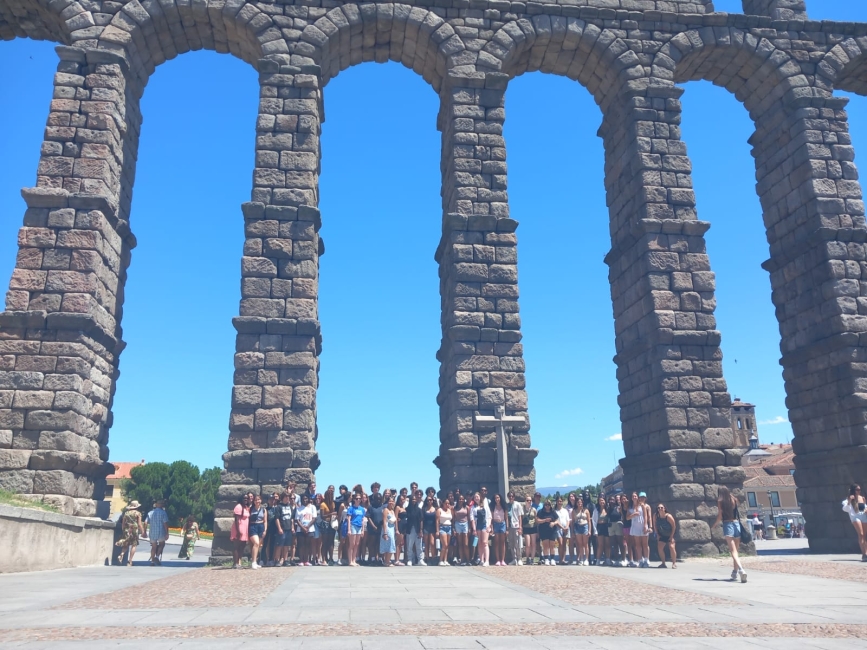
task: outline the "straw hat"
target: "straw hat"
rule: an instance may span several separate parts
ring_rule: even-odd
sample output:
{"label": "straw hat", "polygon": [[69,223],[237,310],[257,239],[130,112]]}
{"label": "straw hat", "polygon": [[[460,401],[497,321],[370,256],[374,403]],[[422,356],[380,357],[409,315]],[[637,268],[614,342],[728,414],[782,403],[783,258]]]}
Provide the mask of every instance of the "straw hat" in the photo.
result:
{"label": "straw hat", "polygon": [[133,500],[132,502],[128,504],[127,508],[128,510],[132,510],[140,508],[140,504],[137,500]]}

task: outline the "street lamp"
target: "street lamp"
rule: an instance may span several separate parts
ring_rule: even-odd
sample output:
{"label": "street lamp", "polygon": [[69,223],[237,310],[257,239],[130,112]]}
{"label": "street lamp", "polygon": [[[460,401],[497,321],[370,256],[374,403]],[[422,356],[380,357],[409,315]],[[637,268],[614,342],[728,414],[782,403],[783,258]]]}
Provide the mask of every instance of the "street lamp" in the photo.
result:
{"label": "street lamp", "polygon": [[771,519],[773,523],[774,517],[774,508],[772,498],[772,492],[768,489],[767,493],[769,504],[769,505],[771,512]]}

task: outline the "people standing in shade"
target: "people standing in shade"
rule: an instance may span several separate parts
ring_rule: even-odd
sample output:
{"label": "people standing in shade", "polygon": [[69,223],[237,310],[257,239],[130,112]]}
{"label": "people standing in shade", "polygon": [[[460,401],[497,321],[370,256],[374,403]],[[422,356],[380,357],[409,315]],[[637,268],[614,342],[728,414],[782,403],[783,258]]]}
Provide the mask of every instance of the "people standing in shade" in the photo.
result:
{"label": "people standing in shade", "polygon": [[599,554],[596,559],[596,566],[612,566],[611,557],[611,537],[609,533],[608,514],[608,505],[605,501],[605,495],[600,494],[596,502],[596,509],[590,518],[593,523],[593,528],[599,541]]}
{"label": "people standing in shade", "polygon": [[570,530],[571,526],[569,510],[565,505],[562,498],[558,497],[555,502],[555,512],[557,516],[556,527],[556,542],[558,557],[554,559],[556,564],[565,565],[567,553],[570,541]]}
{"label": "people standing in shade", "polygon": [[453,527],[454,511],[448,497],[442,501],[436,512],[436,524],[438,532],[440,544],[439,566],[449,566],[448,555],[450,547],[450,543],[453,533]]}
{"label": "people standing in shade", "polygon": [[424,500],[423,513],[424,553],[425,563],[432,563],[436,556],[436,537],[438,532],[437,525],[437,508],[435,499],[432,495],[427,495]]}
{"label": "people standing in shade", "polygon": [[346,510],[346,516],[348,525],[349,541],[349,553],[348,557],[349,565],[355,567],[359,566],[358,559],[361,544],[365,534],[365,529],[367,521],[367,511],[362,505],[362,494],[354,494],[352,498],[352,505]]}
{"label": "people standing in shade", "polygon": [[623,550],[623,523],[619,500],[617,496],[611,495],[608,500],[607,509],[609,524],[609,545],[611,561],[611,566],[623,566],[625,556]]}
{"label": "people standing in shade", "polygon": [[388,499],[383,508],[382,513],[381,539],[379,548],[379,552],[383,566],[393,566],[396,550],[396,532],[397,516],[395,512],[395,502],[393,497],[389,494]]}
{"label": "people standing in shade", "polygon": [[523,512],[521,521],[521,525],[524,537],[524,544],[525,562],[528,566],[534,564],[536,555],[536,550],[538,538],[538,529],[536,521],[536,510],[533,506],[531,497],[527,496],[524,500]]}
{"label": "people standing in shade", "polygon": [[464,496],[459,494],[454,512],[454,534],[457,539],[458,562],[462,566],[467,565],[470,561],[469,534],[469,507]]}
{"label": "people standing in shade", "polygon": [[591,522],[589,512],[585,506],[583,497],[578,497],[573,512],[572,526],[573,534],[576,538],[576,544],[577,554],[575,563],[580,566],[587,566],[589,563],[589,542]]}
{"label": "people standing in shade", "polygon": [[508,516],[507,520],[508,528],[508,552],[510,558],[509,563],[515,566],[520,566],[522,563],[523,539],[523,523],[524,509],[520,500],[516,500],[514,491],[509,491],[507,496],[508,500]]}
{"label": "people standing in shade", "polygon": [[117,557],[118,564],[123,564],[124,556],[128,551],[127,566],[132,566],[135,553],[141,537],[145,531],[141,513],[139,512],[140,505],[137,500],[133,500],[124,510],[121,519],[121,537],[115,545],[119,547],[120,551]]}
{"label": "people standing in shade", "polygon": [[630,510],[627,517],[630,522],[630,537],[632,544],[633,563],[629,565],[643,568],[649,565],[649,539],[650,525],[647,508],[643,497],[644,493],[633,492]]}
{"label": "people standing in shade", "polygon": [[266,508],[268,523],[265,538],[262,545],[261,559],[260,565],[272,567],[276,565],[275,551],[276,543],[276,520],[280,498],[278,493],[273,493],[269,495]]}
{"label": "people standing in shade", "polygon": [[542,508],[537,514],[537,523],[539,530],[539,538],[541,545],[541,556],[542,564],[550,566],[555,564],[555,546],[557,538],[557,531],[559,528],[559,519],[558,515],[554,509],[550,499],[546,499]]}
{"label": "people standing in shade", "polygon": [[410,493],[410,501],[406,511],[407,517],[405,561],[406,566],[420,565],[422,566],[426,565],[422,552],[423,526],[423,513],[419,503],[422,493],[417,489]]}
{"label": "people standing in shade", "polygon": [[153,510],[148,513],[145,523],[145,533],[148,537],[151,545],[150,564],[152,566],[161,565],[162,554],[169,535],[168,526],[168,516],[164,509],[164,500],[161,498],[155,501]]}
{"label": "people standing in shade", "polygon": [[249,521],[251,501],[251,495],[248,493],[241,496],[233,511],[234,520],[230,532],[230,540],[233,544],[233,569],[241,569],[241,561],[247,544],[249,539]]}
{"label": "people standing in shade", "polygon": [[485,567],[489,566],[489,535],[492,528],[489,510],[483,502],[480,493],[476,492],[473,497],[474,504],[471,509],[470,513],[472,530],[477,539],[477,545],[478,565]]}
{"label": "people standing in shade", "polygon": [[182,541],[181,547],[178,556],[179,559],[191,560],[195,547],[195,545],[199,538],[199,527],[194,515],[190,514],[186,519],[181,531]]}
{"label": "people standing in shade", "polygon": [[654,522],[654,528],[657,534],[658,552],[661,562],[658,568],[667,568],[665,557],[665,550],[668,549],[671,558],[672,568],[677,569],[677,557],[676,553],[674,535],[677,525],[674,516],[666,510],[665,504],[658,504]]}
{"label": "people standing in shade", "polygon": [[848,497],[843,503],[843,509],[849,516],[850,522],[855,530],[862,557],[862,561],[867,561],[867,504],[863,495],[860,484],[851,484]]}
{"label": "people standing in shade", "polygon": [[293,495],[288,492],[284,492],[281,496],[279,505],[277,507],[277,516],[274,523],[275,529],[273,532],[275,536],[275,566],[279,566],[289,565],[294,557],[290,554],[294,544],[294,518],[295,512]]}
{"label": "people standing in shade", "polygon": [[747,582],[747,574],[740,561],[738,552],[740,541],[741,525],[739,519],[738,504],[737,500],[730,492],[726,486],[720,486],[718,493],[718,514],[713,526],[722,524],[724,538],[732,559],[733,565],[731,576],[732,581],[739,579],[743,583]]}
{"label": "people standing in shade", "polygon": [[507,535],[507,516],[505,507],[500,494],[495,494],[493,498],[493,503],[491,511],[493,534],[493,541],[495,562],[495,566],[505,566]]}
{"label": "people standing in shade", "polygon": [[262,541],[267,530],[267,512],[260,495],[255,495],[253,501],[253,505],[250,510],[249,531],[249,539],[251,547],[251,569],[259,569],[261,566],[258,562]]}

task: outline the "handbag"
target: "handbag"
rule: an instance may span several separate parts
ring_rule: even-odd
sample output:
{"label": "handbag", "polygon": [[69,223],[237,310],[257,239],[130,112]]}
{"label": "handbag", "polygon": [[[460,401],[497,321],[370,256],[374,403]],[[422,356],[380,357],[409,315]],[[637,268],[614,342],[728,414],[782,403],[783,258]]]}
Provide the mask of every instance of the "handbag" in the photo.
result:
{"label": "handbag", "polygon": [[736,505],[735,510],[736,520],[738,521],[740,529],[740,544],[748,544],[753,541],[752,536],[744,521],[741,518],[737,507]]}

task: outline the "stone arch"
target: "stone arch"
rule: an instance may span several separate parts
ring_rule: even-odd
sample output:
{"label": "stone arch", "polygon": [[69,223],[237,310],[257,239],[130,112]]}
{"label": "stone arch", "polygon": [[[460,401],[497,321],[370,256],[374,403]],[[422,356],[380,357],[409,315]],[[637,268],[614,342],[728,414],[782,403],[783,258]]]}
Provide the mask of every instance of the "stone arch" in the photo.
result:
{"label": "stone arch", "polygon": [[822,87],[829,91],[836,89],[852,92],[861,95],[867,95],[867,37],[848,38],[830,49],[817,66],[816,79],[817,86]]}
{"label": "stone arch", "polygon": [[17,37],[31,38],[37,40],[49,40],[68,45],[72,39],[71,34],[75,31],[94,27],[95,23],[91,12],[86,10],[75,0],[50,1],[46,0],[26,0],[22,2],[12,2],[4,0],[0,3],[0,40],[11,40]]}
{"label": "stone arch", "polygon": [[528,72],[537,71],[565,76],[578,81],[591,93],[603,112],[622,87],[622,79],[633,79],[647,76],[647,72],[641,65],[637,56],[622,39],[609,30],[573,17],[540,15],[508,22],[499,30],[479,54],[477,69],[506,73],[512,77]]}
{"label": "stone arch", "polygon": [[[207,0],[205,4],[152,0],[130,0],[119,10],[93,43],[98,48],[116,52],[135,62],[144,76],[150,75],[158,65],[188,51],[205,49],[232,54],[256,67],[259,59],[271,52],[289,52],[283,37],[271,18],[254,5],[243,0]],[[72,38],[77,39],[80,33],[75,33]]]}
{"label": "stone arch", "polygon": [[421,75],[438,92],[447,71],[459,67],[466,49],[464,42],[445,19],[429,8],[394,3],[360,4],[346,4],[331,10],[324,16],[305,28],[301,36],[302,42],[314,50],[309,54],[322,68],[323,85],[342,70],[365,61],[385,62],[389,60],[399,62]]}

